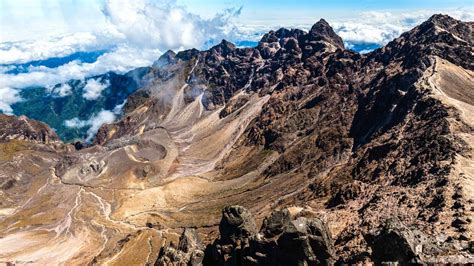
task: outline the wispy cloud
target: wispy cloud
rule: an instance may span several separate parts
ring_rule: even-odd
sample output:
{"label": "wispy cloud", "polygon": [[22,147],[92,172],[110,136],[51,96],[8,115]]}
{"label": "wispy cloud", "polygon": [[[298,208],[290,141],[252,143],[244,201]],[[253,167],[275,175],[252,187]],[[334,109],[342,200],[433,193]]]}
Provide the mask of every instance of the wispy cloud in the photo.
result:
{"label": "wispy cloud", "polygon": [[12,111],[11,105],[22,100],[17,90],[7,87],[0,88],[0,111],[7,114],[12,114],[13,110]]}
{"label": "wispy cloud", "polygon": [[0,64],[19,64],[37,60],[43,60],[54,57],[62,57],[81,51],[90,51],[104,49],[110,47],[113,39],[111,35],[105,34],[98,35],[98,34],[84,32],[51,37],[29,41],[13,42],[8,42],[0,43]]}
{"label": "wispy cloud", "polygon": [[99,98],[100,97],[103,90],[110,86],[109,80],[104,83],[98,80],[94,79],[90,79],[89,81],[88,79],[86,86],[85,84],[83,91],[84,89],[83,97],[88,100],[95,100]]}
{"label": "wispy cloud", "polygon": [[314,23],[321,18],[325,18],[334,29],[336,33],[342,37],[346,43],[368,43],[377,44],[381,46],[398,37],[404,32],[409,30],[426,20],[434,14],[438,13],[447,14],[457,19],[465,21],[474,21],[474,8],[470,7],[463,7],[461,8],[422,10],[403,10],[354,12],[341,18],[334,14],[330,17],[317,15],[304,17],[297,24],[289,22],[287,18],[283,17],[279,17],[274,20],[259,22],[248,23],[248,21],[238,22],[238,30],[234,35],[239,40],[245,40],[258,41],[264,33],[281,27],[292,28],[298,28],[308,31]]}
{"label": "wispy cloud", "polygon": [[[0,78],[1,87],[22,88],[33,86],[52,86],[73,79],[82,79],[112,71],[122,73],[138,67],[151,65],[163,52],[169,49],[204,48],[210,44],[209,40],[219,41],[233,34],[238,31],[231,22],[232,18],[240,14],[240,9],[230,9],[222,11],[211,18],[203,18],[188,11],[185,7],[178,5],[176,1],[166,1],[138,0],[134,1],[114,0],[104,0],[103,12],[108,24],[100,31],[85,33],[78,33],[33,41],[1,43],[0,48]],[[78,61],[72,61],[54,68],[50,68],[43,66],[32,66],[27,68],[27,73],[11,74],[5,74],[11,67],[7,64],[20,64],[38,60],[43,60],[53,57],[64,57],[80,51],[95,51],[98,50],[109,50],[92,63],[85,63]]]}
{"label": "wispy cloud", "polygon": [[170,1],[136,0],[132,2],[124,0],[106,0],[103,11],[111,27],[124,37],[132,46],[164,51],[170,49],[177,50],[187,48],[200,48],[211,39],[219,39],[229,35],[236,29],[230,20],[240,14],[241,9],[228,9],[216,14],[213,18],[207,19],[188,11],[185,7],[178,5],[176,1]]}
{"label": "wispy cloud", "polygon": [[[390,12],[370,11],[361,13],[352,19],[341,21],[336,21],[331,23],[337,34],[341,36],[346,42],[376,43],[380,45],[384,45],[390,41],[400,36],[403,32],[407,31],[423,22],[435,13],[440,11],[422,10],[417,11],[405,12]],[[470,21],[474,20],[474,10],[470,8],[445,10],[442,12],[464,21]]]}
{"label": "wispy cloud", "polygon": [[122,46],[101,56],[94,63],[85,63],[78,61],[73,61],[55,68],[50,68],[42,66],[29,68],[29,72],[15,75],[0,73],[0,86],[16,88],[24,88],[32,86],[39,86],[46,87],[61,83],[64,83],[72,79],[81,80],[87,77],[98,75],[111,71],[122,73],[138,67],[151,65],[154,60],[161,54],[158,50],[142,49],[134,48],[126,46]]}
{"label": "wispy cloud", "polygon": [[65,83],[64,83],[52,89],[51,93],[58,96],[59,97],[65,97],[71,94],[72,92],[72,88],[69,84]]}
{"label": "wispy cloud", "polygon": [[94,138],[96,133],[103,124],[112,123],[116,119],[116,115],[111,111],[103,110],[98,113],[92,116],[87,120],[80,120],[79,118],[75,118],[65,121],[64,124],[66,127],[73,128],[81,128],[88,127],[86,138],[86,141],[89,142]]}

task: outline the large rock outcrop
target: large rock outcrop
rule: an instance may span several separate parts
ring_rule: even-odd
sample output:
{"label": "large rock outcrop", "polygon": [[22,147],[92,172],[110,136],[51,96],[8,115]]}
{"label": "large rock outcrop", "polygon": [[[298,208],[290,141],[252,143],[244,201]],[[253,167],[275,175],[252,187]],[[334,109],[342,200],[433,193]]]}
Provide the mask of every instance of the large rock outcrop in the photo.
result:
{"label": "large rock outcrop", "polygon": [[46,143],[55,142],[59,141],[59,138],[55,132],[45,124],[38,121],[32,120],[24,116],[19,117],[0,114],[0,141],[4,142],[12,140],[21,140],[34,142],[39,143]]}
{"label": "large rock outcrop", "polygon": [[332,265],[335,257],[332,237],[326,224],[318,218],[308,218],[289,213],[288,209],[273,212],[267,219],[257,234],[252,214],[241,206],[231,206],[224,208],[221,223],[219,229],[220,237],[206,248],[204,260],[204,265]]}

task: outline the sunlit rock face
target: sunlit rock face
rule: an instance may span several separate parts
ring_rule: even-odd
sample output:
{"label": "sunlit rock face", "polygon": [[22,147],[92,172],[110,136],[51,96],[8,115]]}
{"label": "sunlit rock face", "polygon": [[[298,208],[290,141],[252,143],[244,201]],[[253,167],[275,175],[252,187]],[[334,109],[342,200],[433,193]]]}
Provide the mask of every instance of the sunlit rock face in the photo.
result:
{"label": "sunlit rock face", "polygon": [[[472,263],[474,174],[473,163],[474,60],[472,56],[473,24],[455,20],[447,16],[437,15],[382,48],[364,55],[345,49],[342,41],[322,19],[308,32],[283,29],[267,33],[255,48],[238,48],[226,41],[206,51],[189,50],[177,53],[167,53],[148,71],[149,82],[127,98],[122,119],[101,127],[90,146],[79,150],[61,142],[44,126],[18,121],[25,118],[9,118],[0,131],[0,180],[2,187],[0,210],[0,260],[18,263],[55,264],[114,264],[121,265],[182,263],[243,265],[257,263],[269,265],[355,263]],[[22,124],[23,132],[13,130],[15,124]]]}

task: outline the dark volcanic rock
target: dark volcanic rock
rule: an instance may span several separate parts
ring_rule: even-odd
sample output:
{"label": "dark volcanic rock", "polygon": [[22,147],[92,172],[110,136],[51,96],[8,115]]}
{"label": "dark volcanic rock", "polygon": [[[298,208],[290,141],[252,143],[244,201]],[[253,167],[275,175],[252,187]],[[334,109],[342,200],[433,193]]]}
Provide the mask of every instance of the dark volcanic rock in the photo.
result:
{"label": "dark volcanic rock", "polygon": [[222,40],[219,44],[215,46],[210,49],[211,52],[215,52],[223,56],[225,56],[231,53],[236,48],[234,44],[229,42],[225,40]]}
{"label": "dark volcanic rock", "polygon": [[19,117],[0,114],[0,142],[3,142],[11,140],[23,140],[41,143],[47,143],[59,141],[59,138],[55,132],[45,124],[38,121],[33,120],[29,119],[24,116]]}
{"label": "dark volcanic rock", "polygon": [[[204,260],[204,265],[332,265],[335,253],[331,236],[328,228],[326,224],[317,218],[311,218],[300,217],[296,219],[291,218],[288,210],[284,210],[273,213],[266,221],[260,233],[247,231],[247,233],[242,234],[241,226],[235,226],[245,224],[252,229],[253,219],[248,211],[242,207],[238,206],[226,207],[223,212],[222,220],[226,224],[234,224],[234,226],[227,227],[220,227],[220,238],[206,248]],[[229,235],[233,236],[232,242],[229,242]]]}
{"label": "dark volcanic rock", "polygon": [[161,67],[165,67],[165,66],[176,62],[176,54],[174,51],[170,50],[169,50],[162,55],[161,55],[159,59],[153,63],[153,67],[157,67],[157,68]]}
{"label": "dark volcanic rock", "polygon": [[290,224],[292,219],[290,213],[287,209],[283,209],[285,210],[281,210],[272,212],[270,216],[264,219],[261,231],[264,235],[265,237],[270,238],[279,235],[285,231]]}
{"label": "dark volcanic rock", "polygon": [[230,206],[224,208],[222,212],[222,218],[219,226],[219,230],[221,234],[222,241],[229,242],[234,242],[238,239],[247,238],[253,235],[257,232],[256,226],[252,216],[249,211],[244,208],[240,206]]}
{"label": "dark volcanic rock", "polygon": [[311,37],[308,37],[308,39],[315,40],[320,41],[318,40],[324,41],[330,43],[336,47],[340,49],[344,49],[344,44],[342,38],[336,34],[330,25],[323,19],[322,19],[313,25],[309,33]]}
{"label": "dark volcanic rock", "polygon": [[201,265],[204,257],[203,246],[201,241],[196,231],[193,229],[186,228],[180,237],[179,242],[177,248],[170,246],[166,246],[161,248],[158,258],[154,264],[158,266],[173,265],[182,265],[197,266]]}
{"label": "dark volcanic rock", "polygon": [[281,265],[302,265],[306,264],[311,265],[332,265],[335,253],[328,227],[325,223],[318,219],[308,219],[304,217],[300,217],[297,219],[292,221],[286,229],[277,240],[278,246],[281,251]]}
{"label": "dark volcanic rock", "polygon": [[180,51],[176,56],[176,58],[178,58],[182,60],[189,60],[193,58],[199,54],[199,50],[195,49],[189,49],[191,50]]}
{"label": "dark volcanic rock", "polygon": [[366,237],[369,244],[372,249],[372,254],[371,256],[373,261],[378,264],[391,262],[395,262],[403,265],[419,263],[422,262],[419,255],[422,251],[422,242],[423,238],[406,228],[398,219],[389,219],[383,227],[370,235]]}

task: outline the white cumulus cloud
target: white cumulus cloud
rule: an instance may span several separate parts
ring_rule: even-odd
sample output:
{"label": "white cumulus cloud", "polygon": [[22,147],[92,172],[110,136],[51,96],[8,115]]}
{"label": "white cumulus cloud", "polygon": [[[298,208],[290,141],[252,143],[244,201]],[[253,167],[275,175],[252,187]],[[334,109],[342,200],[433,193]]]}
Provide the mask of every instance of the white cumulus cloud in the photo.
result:
{"label": "white cumulus cloud", "polygon": [[[357,15],[352,19],[341,21],[336,21],[330,24],[334,27],[335,32],[343,38],[347,42],[370,43],[375,43],[383,45],[400,36],[402,33],[411,29],[425,21],[431,16],[441,11],[423,10],[409,12],[390,12],[370,11],[361,13]],[[462,9],[457,9],[445,10],[440,12],[464,21],[470,21],[474,20],[474,10],[471,8],[466,8]]]}
{"label": "white cumulus cloud", "polygon": [[17,90],[7,87],[0,88],[0,111],[1,111],[6,114],[12,114],[13,110],[12,111],[11,105],[22,100]]}
{"label": "white cumulus cloud", "polygon": [[52,89],[52,93],[55,95],[56,95],[59,97],[64,97],[70,95],[72,92],[72,88],[69,84],[65,83],[64,83],[59,86],[55,88]]}
{"label": "white cumulus cloud", "polygon": [[64,124],[66,127],[71,128],[82,128],[88,126],[88,120],[80,120],[80,119],[76,117],[77,118],[70,119],[65,121]]}
{"label": "white cumulus cloud", "polygon": [[[48,87],[74,79],[79,80],[111,71],[122,73],[136,68],[150,65],[165,51],[169,49],[179,50],[189,48],[207,48],[210,40],[217,42],[224,38],[230,38],[236,34],[237,30],[230,20],[239,14],[240,10],[225,10],[210,18],[203,18],[186,10],[183,6],[178,5],[176,1],[158,0],[137,0],[133,1],[115,0],[104,0],[103,5],[103,13],[106,23],[100,31],[76,33],[31,41],[13,42],[0,43],[0,74],[0,83],[2,87],[21,88],[32,86]],[[14,74],[4,74],[12,67],[7,64],[17,64],[57,57],[64,57],[77,52],[97,51],[99,50],[109,50],[92,63],[85,63],[78,61],[73,61],[55,68],[50,68],[43,66],[29,67],[27,73]]]}
{"label": "white cumulus cloud", "polygon": [[87,131],[86,140],[88,142],[92,141],[92,140],[99,129],[103,124],[112,123],[116,119],[116,115],[112,112],[107,110],[103,110],[98,113],[92,116],[87,120],[80,120],[79,118],[75,118],[65,121],[64,124],[66,127],[73,128],[79,128],[90,127]]}
{"label": "white cumulus cloud", "polygon": [[104,83],[103,83],[98,80],[94,79],[90,79],[85,86],[84,89],[83,97],[88,100],[95,100],[99,98],[100,97],[103,90],[110,86],[110,84],[108,81]]}
{"label": "white cumulus cloud", "polygon": [[74,79],[81,80],[87,77],[103,74],[111,71],[123,73],[138,67],[147,66],[152,64],[161,53],[157,50],[149,49],[145,50],[127,46],[123,46],[101,56],[94,63],[84,63],[77,61],[73,61],[55,68],[50,68],[42,66],[29,68],[29,72],[15,75],[5,74],[0,74],[0,82],[1,86],[16,88],[24,88],[32,86],[39,86],[46,87],[65,82]]}
{"label": "white cumulus cloud", "polygon": [[112,28],[124,36],[128,42],[137,47],[159,49],[163,51],[170,49],[197,48],[202,48],[204,44],[211,39],[220,41],[220,39],[230,35],[235,28],[230,20],[234,17],[240,15],[240,10],[229,9],[217,14],[212,18],[206,19],[190,12],[184,7],[179,5],[173,0],[156,1],[150,0],[136,0],[132,2],[124,0],[106,0],[103,11]]}
{"label": "white cumulus cloud", "polygon": [[84,32],[85,33],[76,33],[27,41],[15,42],[8,42],[0,43],[0,64],[16,64],[39,60],[43,60],[54,57],[62,57],[81,51],[101,50],[111,45],[106,43],[112,39],[108,36],[104,34],[99,36],[96,34]]}

